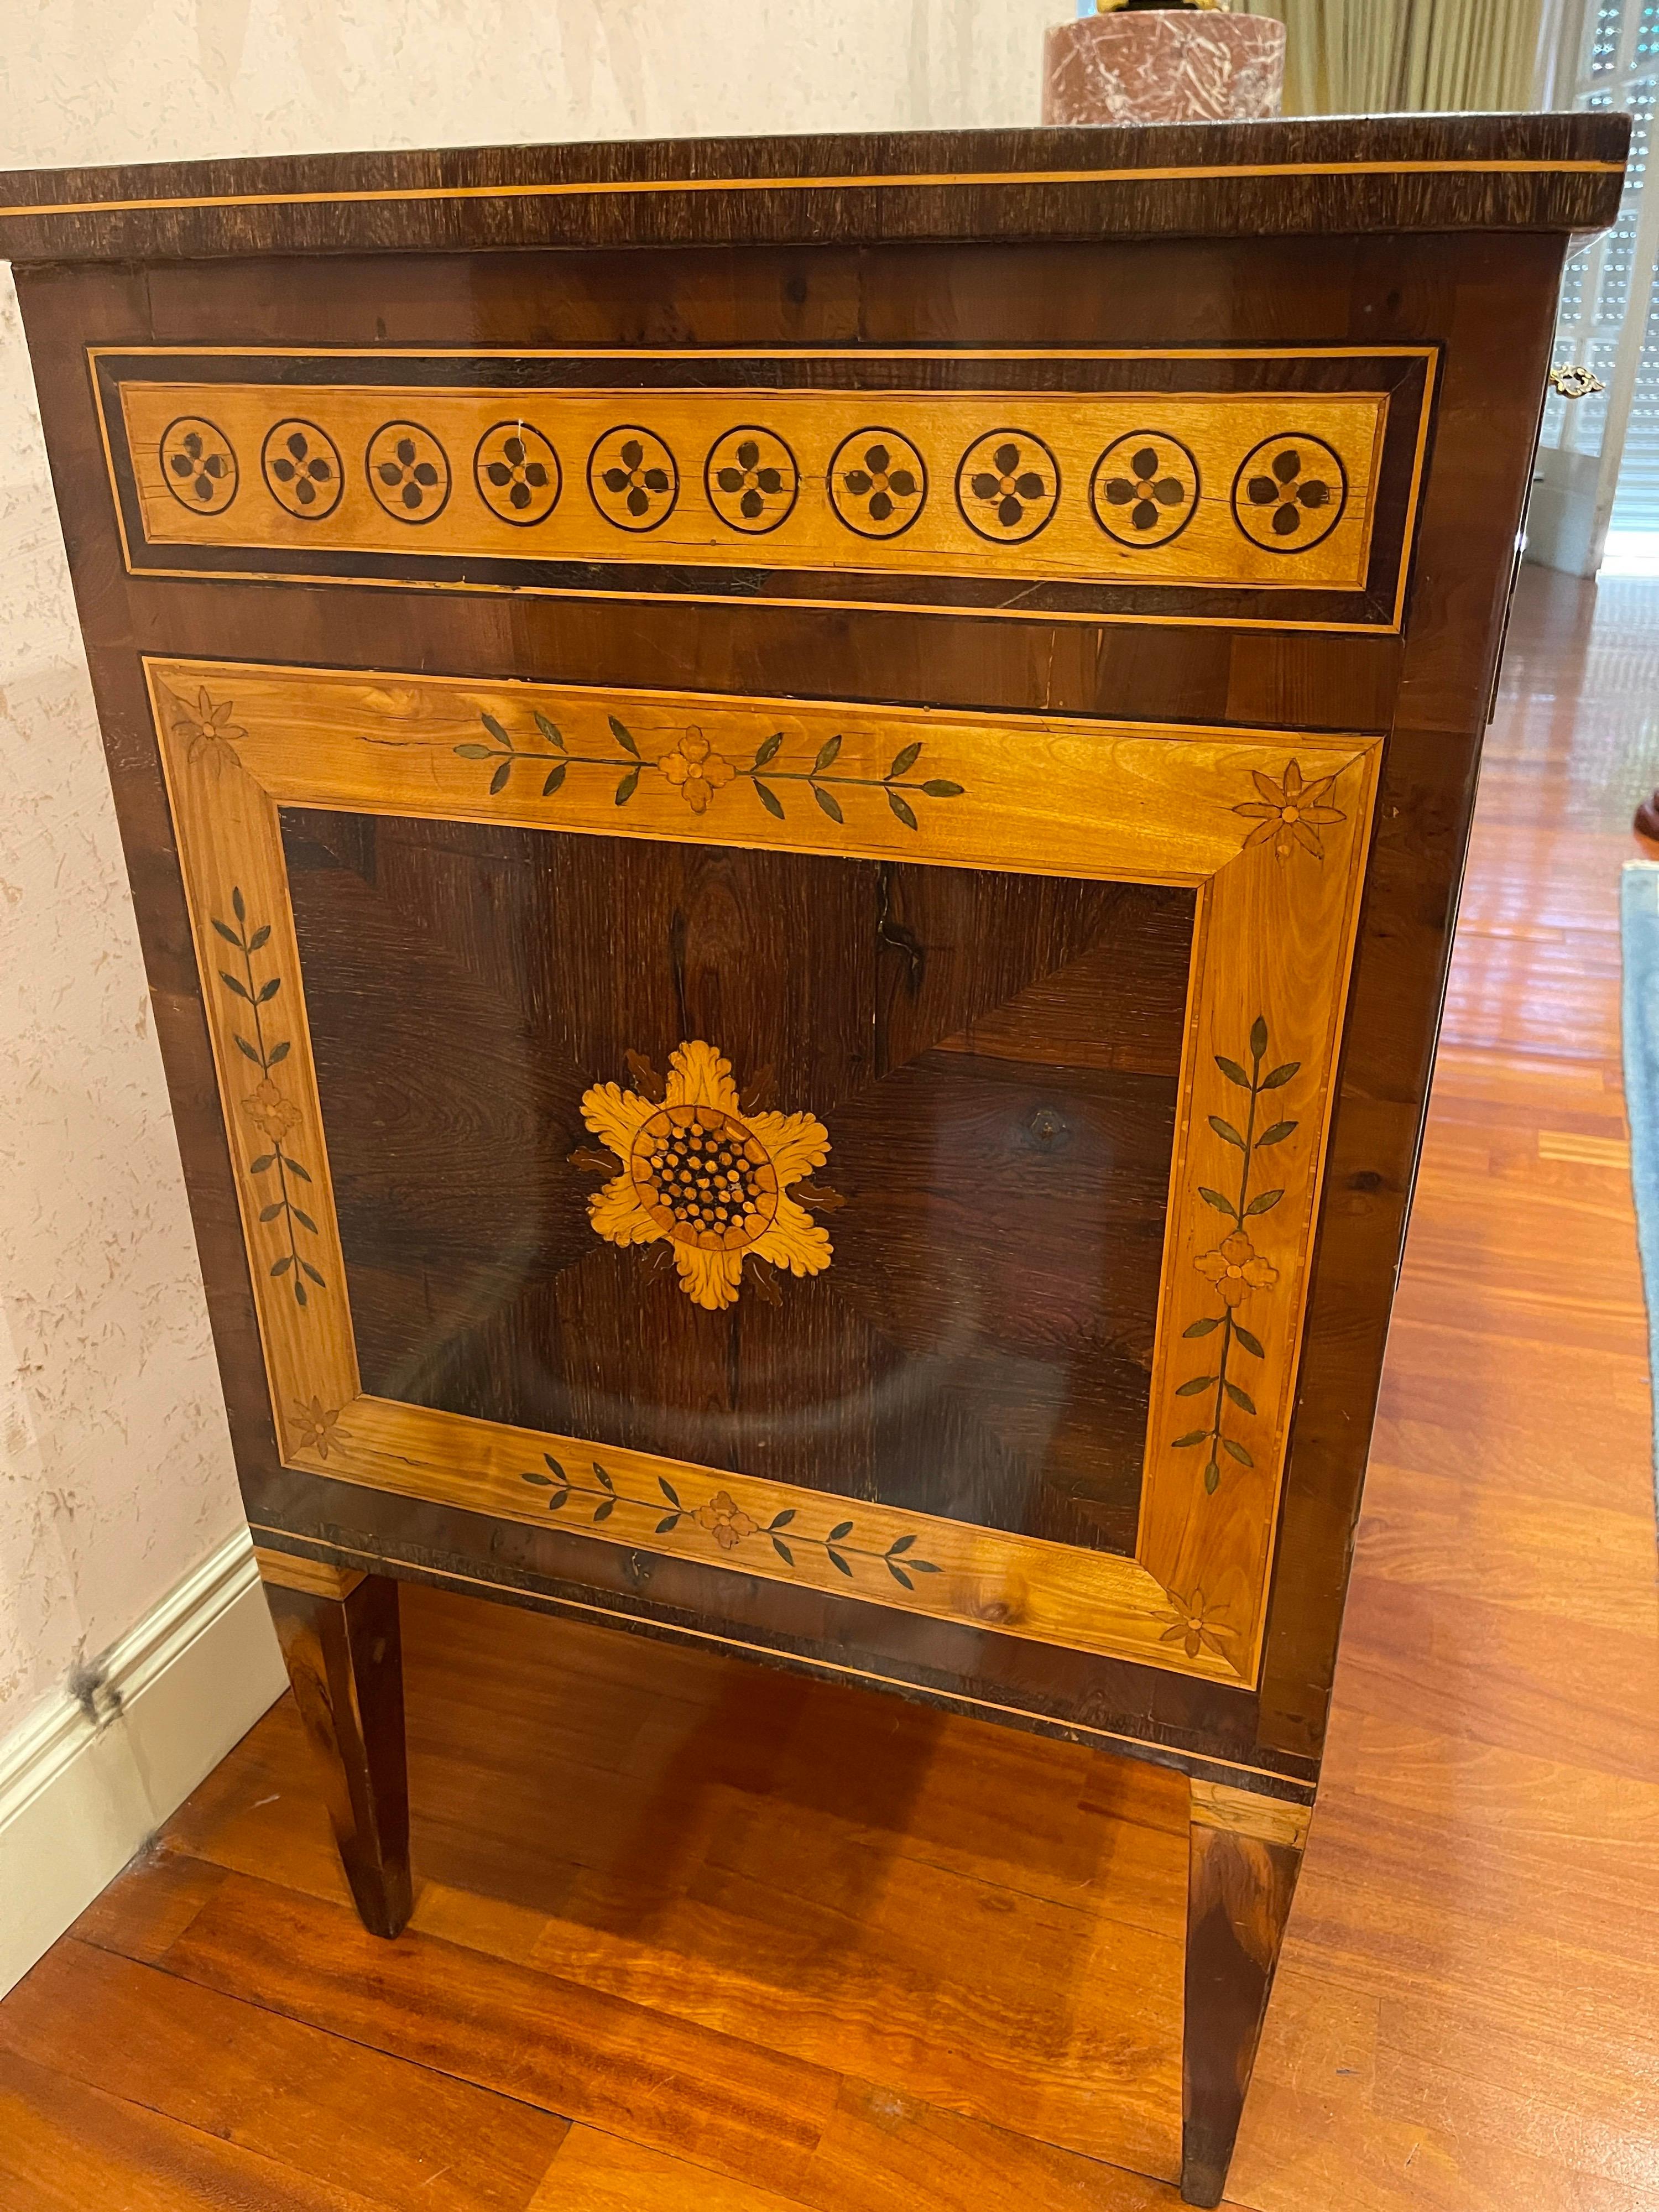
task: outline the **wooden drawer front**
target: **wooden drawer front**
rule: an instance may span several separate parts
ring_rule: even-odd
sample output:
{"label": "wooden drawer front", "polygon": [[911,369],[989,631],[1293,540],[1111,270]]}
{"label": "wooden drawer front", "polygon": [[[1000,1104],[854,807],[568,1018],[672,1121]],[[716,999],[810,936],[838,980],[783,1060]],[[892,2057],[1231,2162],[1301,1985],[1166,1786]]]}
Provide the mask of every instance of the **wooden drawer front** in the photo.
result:
{"label": "wooden drawer front", "polygon": [[690,352],[597,356],[96,353],[98,387],[130,565],[137,569],[644,594],[683,593],[1099,619],[1103,615],[1397,627],[1436,358],[1420,347],[1386,353],[1120,355],[844,351],[815,356]]}
{"label": "wooden drawer front", "polygon": [[283,1457],[291,1467],[623,1545],[1233,1684],[1254,1681],[1326,1129],[1380,750],[1376,740],[160,659],[147,665],[202,973]]}

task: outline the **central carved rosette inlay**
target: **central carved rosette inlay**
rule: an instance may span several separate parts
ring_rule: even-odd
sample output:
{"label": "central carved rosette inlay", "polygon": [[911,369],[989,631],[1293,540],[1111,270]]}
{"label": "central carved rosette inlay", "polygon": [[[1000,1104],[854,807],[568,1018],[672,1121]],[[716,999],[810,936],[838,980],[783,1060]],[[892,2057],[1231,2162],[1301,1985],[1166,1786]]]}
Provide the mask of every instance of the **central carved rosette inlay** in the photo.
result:
{"label": "central carved rosette inlay", "polygon": [[[744,1111],[729,1060],[702,1040],[684,1042],[671,1054],[665,1083],[637,1054],[627,1055],[635,1078],[654,1097],[611,1083],[592,1087],[580,1102],[586,1125],[622,1164],[622,1170],[587,1201],[595,1233],[619,1247],[667,1243],[685,1295],[710,1311],[736,1302],[746,1261],[758,1264],[755,1281],[767,1296],[778,1296],[771,1267],[805,1278],[828,1267],[834,1251],[828,1234],[788,1191],[827,1159],[831,1146],[825,1127],[811,1114]],[[832,1191],[803,1188],[811,1204],[832,1206],[841,1202]]]}
{"label": "central carved rosette inlay", "polygon": [[665,1108],[651,1118],[635,1139],[629,1162],[630,1174],[643,1207],[675,1242],[713,1249],[739,1250],[754,1243],[775,1218],[780,1194],[777,1176],[764,1146],[735,1118],[704,1105]]}

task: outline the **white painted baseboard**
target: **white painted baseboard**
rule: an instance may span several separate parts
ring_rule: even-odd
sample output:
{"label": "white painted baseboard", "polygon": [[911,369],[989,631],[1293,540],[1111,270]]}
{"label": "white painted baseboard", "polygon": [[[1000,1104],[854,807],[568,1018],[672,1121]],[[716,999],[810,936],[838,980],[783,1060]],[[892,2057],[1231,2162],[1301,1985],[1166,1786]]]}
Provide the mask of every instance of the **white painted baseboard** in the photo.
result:
{"label": "white painted baseboard", "polygon": [[0,1743],[0,1996],[11,1988],[281,1694],[287,1680],[260,1588],[249,1534],[243,1528],[221,1546],[90,1670],[85,1698],[64,1692]]}

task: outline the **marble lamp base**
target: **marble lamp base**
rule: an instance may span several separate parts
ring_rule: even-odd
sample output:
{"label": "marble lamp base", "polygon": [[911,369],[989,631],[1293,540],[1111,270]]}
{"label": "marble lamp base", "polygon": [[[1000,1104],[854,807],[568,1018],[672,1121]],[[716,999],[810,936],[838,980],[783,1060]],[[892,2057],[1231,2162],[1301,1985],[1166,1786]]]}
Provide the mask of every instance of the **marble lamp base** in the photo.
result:
{"label": "marble lamp base", "polygon": [[1115,11],[1051,27],[1046,33],[1043,123],[1075,125],[1255,118],[1278,113],[1283,89],[1285,30],[1279,21],[1205,10],[1172,9]]}

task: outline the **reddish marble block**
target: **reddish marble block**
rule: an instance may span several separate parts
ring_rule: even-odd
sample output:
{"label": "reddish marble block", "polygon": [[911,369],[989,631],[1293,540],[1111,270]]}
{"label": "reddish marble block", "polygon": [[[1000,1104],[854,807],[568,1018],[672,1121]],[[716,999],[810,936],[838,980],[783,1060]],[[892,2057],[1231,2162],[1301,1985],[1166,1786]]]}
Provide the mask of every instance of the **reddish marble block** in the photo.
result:
{"label": "reddish marble block", "polygon": [[1094,125],[1255,118],[1277,113],[1282,94],[1285,31],[1279,21],[1209,11],[1164,10],[1112,13],[1085,17],[1050,27],[1046,35],[1042,121],[1053,125]]}

